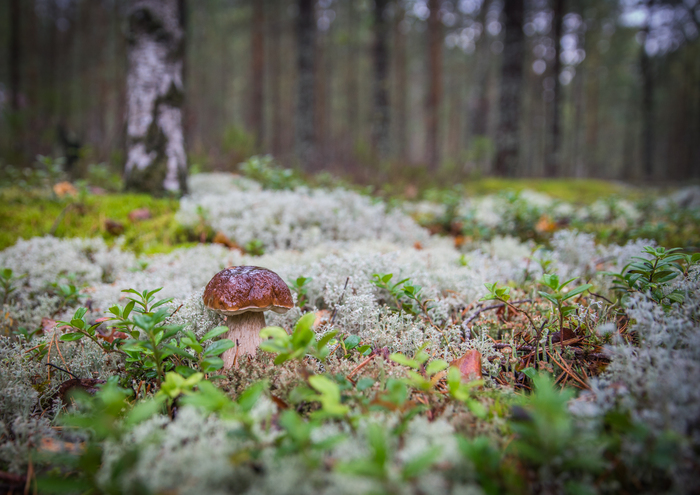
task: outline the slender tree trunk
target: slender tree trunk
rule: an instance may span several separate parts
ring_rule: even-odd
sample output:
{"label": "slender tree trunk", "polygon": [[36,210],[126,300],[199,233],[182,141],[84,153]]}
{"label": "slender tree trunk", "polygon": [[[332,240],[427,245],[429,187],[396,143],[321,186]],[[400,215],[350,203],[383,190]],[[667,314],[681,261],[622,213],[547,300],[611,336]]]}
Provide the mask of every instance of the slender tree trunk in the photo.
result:
{"label": "slender tree trunk", "polygon": [[314,161],[311,164],[311,170],[315,171],[319,163],[325,163],[327,157],[326,154],[327,141],[329,130],[327,127],[326,112],[327,108],[327,81],[325,77],[326,44],[328,39],[328,33],[322,31],[317,34],[315,41],[316,43],[314,65],[314,96],[315,100],[314,111],[315,151]]}
{"label": "slender tree trunk", "polygon": [[426,159],[429,169],[433,171],[437,170],[440,162],[439,135],[439,117],[443,91],[442,82],[442,53],[443,37],[440,13],[441,0],[427,0],[430,13],[428,20],[428,36],[429,54],[428,66],[429,88],[426,110]]}
{"label": "slender tree trunk", "polygon": [[347,38],[346,81],[346,103],[347,117],[346,115],[348,129],[347,136],[347,144],[348,148],[347,159],[353,159],[355,154],[355,148],[358,142],[359,130],[359,86],[358,79],[359,65],[358,61],[359,47],[357,43],[359,29],[355,2],[351,0],[347,2],[348,8],[348,19],[347,24],[348,34]]}
{"label": "slender tree trunk", "polygon": [[128,29],[127,120],[127,160],[125,168],[125,184],[127,189],[152,193],[172,192],[177,193],[186,193],[187,160],[184,140],[182,110],[184,95],[183,77],[184,35],[182,6],[178,0],[132,0],[127,16]]}
{"label": "slender tree trunk", "polygon": [[9,5],[9,19],[10,29],[9,52],[9,79],[10,101],[10,107],[14,113],[18,113],[20,106],[20,72],[21,50],[20,40],[21,36],[21,25],[20,0],[10,0]]}
{"label": "slender tree trunk", "polygon": [[388,83],[388,58],[387,35],[386,8],[389,0],[375,0],[374,13],[374,40],[373,51],[374,73],[374,109],[372,125],[372,143],[375,154],[379,158],[385,158],[389,152],[389,137],[390,113]]}
{"label": "slender tree trunk", "polygon": [[395,73],[395,98],[396,118],[394,119],[396,132],[396,152],[397,156],[401,161],[405,161],[408,155],[407,144],[407,96],[408,90],[406,66],[406,35],[402,27],[402,23],[405,18],[405,12],[402,7],[400,2],[396,2],[396,10],[394,29],[394,51]]}
{"label": "slender tree trunk", "polygon": [[255,136],[256,149],[260,149],[262,143],[264,138],[264,67],[265,63],[264,50],[264,38],[265,4],[264,0],[252,0],[253,6],[253,14],[251,34],[251,55],[252,68],[251,66],[252,77],[250,119],[251,130]]}
{"label": "slender tree trunk", "polygon": [[282,152],[282,135],[283,131],[282,127],[282,90],[281,85],[282,69],[281,52],[282,8],[279,2],[275,2],[273,7],[274,22],[270,23],[270,100],[272,111],[272,133],[271,148],[274,155],[279,156]]}
{"label": "slender tree trunk", "polygon": [[552,115],[549,142],[550,146],[546,157],[544,175],[547,177],[555,177],[561,173],[561,162],[560,111],[562,96],[562,86],[559,78],[561,71],[561,62],[560,58],[561,50],[561,42],[564,12],[564,0],[554,0],[554,19],[553,17],[554,31],[553,36],[554,40],[555,54],[553,66],[554,88],[554,96],[552,104]]}
{"label": "slender tree trunk", "polygon": [[11,112],[10,123],[10,132],[12,143],[11,147],[15,155],[17,155],[12,158],[19,159],[22,151],[22,126],[20,120],[20,88],[21,58],[21,46],[20,42],[21,36],[21,9],[20,0],[10,0],[9,5],[9,15],[10,33],[9,48],[9,94]]}
{"label": "slender tree trunk", "polygon": [[295,129],[296,133],[296,146],[297,156],[305,167],[311,167],[316,160],[316,138],[314,125],[315,109],[315,86],[314,67],[316,44],[315,0],[298,0],[297,42],[298,91]]}
{"label": "slender tree trunk", "polygon": [[[651,61],[643,42],[640,51],[640,69],[642,77],[642,160],[645,179],[652,179],[654,174],[653,165],[653,157],[655,148],[653,127],[654,115],[653,95],[654,91],[654,81]],[[644,30],[648,36],[648,25]]]}
{"label": "slender tree trunk", "polygon": [[505,40],[502,58],[500,108],[500,112],[497,139],[497,150],[495,166],[495,173],[502,176],[514,175],[518,164],[519,128],[524,51],[524,41],[523,24],[524,4],[523,0],[510,0],[504,5],[505,27]]}
{"label": "slender tree trunk", "polygon": [[[471,133],[471,136],[485,136],[488,131],[488,119],[490,107],[488,95],[490,70],[489,69],[491,57],[487,35],[485,28],[476,44],[476,80],[470,100],[470,126],[467,126],[467,131]],[[485,0],[481,7],[479,15],[479,21],[482,26],[486,26],[486,13],[489,7],[489,1]]]}

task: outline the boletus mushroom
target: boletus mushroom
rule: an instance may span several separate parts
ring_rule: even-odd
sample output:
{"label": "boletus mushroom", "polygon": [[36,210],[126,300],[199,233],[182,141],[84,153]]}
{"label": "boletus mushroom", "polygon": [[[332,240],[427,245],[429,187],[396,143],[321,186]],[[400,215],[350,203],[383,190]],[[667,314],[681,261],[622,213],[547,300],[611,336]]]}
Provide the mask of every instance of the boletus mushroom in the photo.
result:
{"label": "boletus mushroom", "polygon": [[230,369],[233,365],[236,356],[255,355],[261,340],[259,333],[266,326],[264,312],[270,310],[283,314],[294,306],[291,293],[287,285],[276,273],[264,268],[253,266],[233,266],[225,269],[215,275],[207,285],[203,295],[203,301],[206,307],[218,313],[226,316],[226,326],[230,329],[224,336],[238,345],[223,353],[224,369]]}

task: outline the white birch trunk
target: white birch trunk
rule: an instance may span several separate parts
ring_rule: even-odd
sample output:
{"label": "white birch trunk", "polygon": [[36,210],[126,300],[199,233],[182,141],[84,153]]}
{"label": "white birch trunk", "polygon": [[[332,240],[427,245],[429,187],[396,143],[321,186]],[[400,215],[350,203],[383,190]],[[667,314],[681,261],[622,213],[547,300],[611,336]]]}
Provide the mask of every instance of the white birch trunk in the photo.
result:
{"label": "white birch trunk", "polygon": [[127,157],[125,169],[125,184],[127,189],[152,193],[172,192],[177,193],[186,193],[186,181],[187,167],[183,128],[182,107],[184,94],[183,81],[184,33],[181,10],[183,2],[176,0],[131,0],[128,13],[127,131]]}

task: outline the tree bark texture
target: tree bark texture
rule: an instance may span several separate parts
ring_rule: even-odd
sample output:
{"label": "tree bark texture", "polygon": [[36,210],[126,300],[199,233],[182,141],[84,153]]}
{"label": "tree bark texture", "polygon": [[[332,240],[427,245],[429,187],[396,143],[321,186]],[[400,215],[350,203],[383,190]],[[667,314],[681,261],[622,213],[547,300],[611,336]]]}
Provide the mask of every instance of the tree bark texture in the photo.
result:
{"label": "tree bark texture", "polygon": [[[490,74],[489,68],[490,52],[488,36],[485,29],[476,43],[476,80],[471,97],[470,106],[471,117],[470,124],[467,128],[471,135],[466,137],[479,137],[486,136],[488,132],[488,120],[490,105],[488,93]],[[479,15],[479,22],[486,27],[486,13],[488,10],[490,2],[485,0],[481,7]]]}
{"label": "tree bark texture", "polygon": [[[640,69],[642,77],[642,100],[641,104],[642,118],[642,159],[644,178],[649,179],[653,177],[654,133],[653,129],[654,113],[653,95],[654,93],[654,80],[652,68],[652,62],[645,48],[643,42],[640,51]],[[648,26],[645,31],[648,35]]]}
{"label": "tree bark texture", "polygon": [[297,107],[295,128],[296,134],[296,145],[297,157],[307,169],[314,164],[316,152],[316,139],[314,122],[315,114],[315,78],[314,69],[316,41],[315,0],[298,0],[297,37],[297,66],[298,70]]}
{"label": "tree bark texture", "polygon": [[379,158],[386,158],[389,153],[389,139],[390,113],[388,83],[388,68],[389,64],[388,57],[386,11],[388,0],[375,0],[374,13],[374,39],[373,52],[374,74],[373,88],[374,98],[374,108],[372,126],[372,143],[375,154]]}
{"label": "tree bark texture", "polygon": [[408,154],[407,102],[408,90],[408,81],[406,63],[406,34],[403,29],[402,23],[405,19],[405,12],[401,6],[401,2],[396,2],[395,6],[396,10],[394,28],[394,57],[395,64],[394,68],[395,72],[395,111],[396,152],[397,158],[402,161],[406,161]]}
{"label": "tree bark texture", "polygon": [[264,137],[264,67],[265,63],[264,38],[265,4],[264,0],[252,0],[253,8],[253,14],[251,36],[251,62],[252,66],[250,122],[251,130],[255,136],[256,149],[260,150]]}
{"label": "tree bark texture", "polygon": [[560,113],[562,86],[559,78],[561,71],[561,43],[564,12],[564,0],[554,0],[554,9],[553,18],[554,30],[553,34],[555,51],[555,55],[553,63],[554,90],[554,96],[552,104],[552,113],[551,126],[549,140],[549,147],[545,163],[544,175],[547,177],[556,177],[559,173],[561,165],[560,148],[561,148],[560,125]]}
{"label": "tree bark texture", "polygon": [[282,114],[282,88],[281,84],[282,70],[281,44],[282,16],[282,8],[279,2],[274,2],[272,5],[273,22],[269,23],[270,49],[270,100],[272,112],[272,125],[271,148],[274,156],[279,157],[282,152],[282,135],[283,131]]}
{"label": "tree bark texture", "polygon": [[500,109],[499,122],[496,143],[497,151],[494,172],[502,176],[511,175],[515,172],[518,162],[519,134],[519,128],[524,51],[523,14],[524,9],[523,0],[509,0],[505,4],[503,13],[505,17],[505,40],[502,58],[501,79]]}
{"label": "tree bark texture", "polygon": [[9,79],[10,101],[10,107],[13,112],[18,112],[20,107],[20,72],[21,50],[20,40],[21,34],[21,27],[20,0],[10,0],[9,5],[10,34],[9,47]]}
{"label": "tree bark texture", "polygon": [[157,194],[167,192],[186,193],[187,162],[184,139],[182,106],[184,98],[183,67],[185,33],[182,24],[185,15],[181,11],[182,3],[177,0],[132,0],[128,12],[127,134],[127,160],[125,168],[125,184],[127,189]]}
{"label": "tree bark texture", "polygon": [[442,56],[443,36],[440,12],[441,0],[429,0],[428,5],[430,12],[428,20],[428,42],[429,48],[428,63],[429,90],[426,108],[426,159],[429,169],[433,171],[437,170],[440,161],[439,144],[439,117],[443,91],[442,82]]}

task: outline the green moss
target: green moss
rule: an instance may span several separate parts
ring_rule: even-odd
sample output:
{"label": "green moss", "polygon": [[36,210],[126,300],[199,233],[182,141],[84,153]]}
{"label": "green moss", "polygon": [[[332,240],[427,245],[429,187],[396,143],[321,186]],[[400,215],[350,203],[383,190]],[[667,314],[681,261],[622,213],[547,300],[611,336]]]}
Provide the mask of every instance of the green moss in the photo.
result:
{"label": "green moss", "polygon": [[640,199],[642,192],[625,184],[595,179],[518,179],[484,178],[464,183],[465,192],[471,195],[493,194],[504,190],[519,191],[529,189],[546,194],[554,198],[580,204],[589,204],[602,197],[621,196],[630,199]]}
{"label": "green moss", "polygon": [[[12,245],[19,239],[50,234],[55,225],[54,236],[63,238],[102,236],[109,244],[117,239],[105,229],[105,221],[109,219],[122,224],[124,228],[125,248],[141,253],[167,252],[188,241],[188,234],[173,220],[180,203],[176,199],[156,198],[146,194],[123,194],[89,195],[81,202],[59,199],[43,191],[22,191],[18,189],[2,189],[0,195],[0,250]],[[128,218],[129,212],[142,208],[149,208],[151,219],[133,222]]]}

